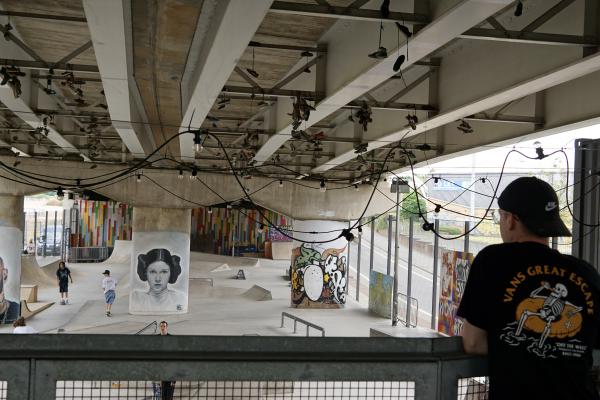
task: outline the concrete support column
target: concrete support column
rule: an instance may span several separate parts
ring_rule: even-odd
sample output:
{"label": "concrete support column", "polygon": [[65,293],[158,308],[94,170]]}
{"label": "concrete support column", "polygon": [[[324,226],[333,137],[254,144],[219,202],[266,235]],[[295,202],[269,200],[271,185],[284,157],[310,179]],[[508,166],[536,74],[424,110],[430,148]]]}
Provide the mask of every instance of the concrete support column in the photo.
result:
{"label": "concrete support column", "polygon": [[21,255],[23,248],[23,239],[24,219],[23,208],[24,200],[23,196],[0,195],[0,236],[2,239],[0,242],[0,324],[9,324],[19,317],[20,309],[20,286],[21,264]]}
{"label": "concrete support column", "polygon": [[131,268],[131,288],[129,310],[131,314],[151,315],[162,314],[178,314],[187,313],[188,306],[191,214],[191,209],[178,209],[135,207],[133,213],[132,253]]}
{"label": "concrete support column", "polygon": [[[291,260],[292,276],[291,307],[300,308],[343,308],[346,302],[348,267],[345,253],[348,243],[345,238],[337,238],[343,229],[347,228],[347,222],[313,220],[303,221],[294,219],[293,228],[295,238],[307,241],[326,241],[332,239],[336,240],[326,243],[303,243],[297,240],[294,241]],[[301,232],[323,232],[318,234],[300,233]]]}

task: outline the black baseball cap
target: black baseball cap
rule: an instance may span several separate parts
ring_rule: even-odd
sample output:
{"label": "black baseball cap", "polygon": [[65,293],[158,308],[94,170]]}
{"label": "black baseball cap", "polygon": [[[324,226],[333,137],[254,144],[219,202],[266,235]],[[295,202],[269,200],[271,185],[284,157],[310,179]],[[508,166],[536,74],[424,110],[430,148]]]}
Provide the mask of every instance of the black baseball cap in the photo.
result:
{"label": "black baseball cap", "polygon": [[106,270],[101,274],[106,275],[110,275],[110,271],[108,269]]}
{"label": "black baseball cap", "polygon": [[498,205],[500,209],[516,214],[530,232],[538,236],[544,237],[572,236],[569,230],[560,218],[559,211],[560,211],[558,198],[555,191],[548,183],[535,177],[522,177],[516,179],[507,186],[498,198]]}

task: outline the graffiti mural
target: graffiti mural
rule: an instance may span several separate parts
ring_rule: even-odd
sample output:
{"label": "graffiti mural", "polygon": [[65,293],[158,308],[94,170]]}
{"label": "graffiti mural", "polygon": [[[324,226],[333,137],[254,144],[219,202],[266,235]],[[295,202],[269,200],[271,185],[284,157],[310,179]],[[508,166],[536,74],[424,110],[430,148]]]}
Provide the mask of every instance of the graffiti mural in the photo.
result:
{"label": "graffiti mural", "polygon": [[458,336],[461,334],[463,325],[461,318],[455,316],[464,292],[471,264],[473,260],[473,255],[469,253],[450,251],[443,251],[442,256],[441,281],[438,317],[438,331],[450,336]]}
{"label": "graffiti mural", "polygon": [[392,276],[380,273],[373,270],[370,272],[369,291],[369,311],[385,318],[391,318],[391,309],[393,288],[394,280]]}
{"label": "graffiti mural", "polygon": [[292,270],[291,283],[292,287],[291,306],[299,308],[342,308],[346,301],[347,270],[346,257],[342,255],[347,247],[336,249],[330,248],[321,252],[304,244],[292,250]]}

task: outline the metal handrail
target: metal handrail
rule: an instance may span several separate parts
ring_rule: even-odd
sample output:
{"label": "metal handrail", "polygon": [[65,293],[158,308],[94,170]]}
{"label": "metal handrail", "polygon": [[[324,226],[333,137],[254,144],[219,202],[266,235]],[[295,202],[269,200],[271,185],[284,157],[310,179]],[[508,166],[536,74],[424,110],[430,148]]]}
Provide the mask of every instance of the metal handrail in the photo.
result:
{"label": "metal handrail", "polygon": [[[418,299],[415,298],[411,296],[410,299],[410,306],[412,307],[413,304],[416,304],[416,309],[414,315],[415,320],[414,324],[410,321],[410,326],[415,327],[417,327],[418,323],[419,309]],[[402,293],[403,292],[397,292],[398,298],[400,302],[400,298],[401,299],[405,301],[407,309],[409,306],[406,294]],[[402,317],[406,317],[406,312],[402,313],[398,311],[398,317],[399,321],[405,323],[406,325],[406,318],[403,319]],[[410,315],[413,315],[412,311]]]}
{"label": "metal handrail", "polygon": [[325,337],[325,329],[317,325],[312,323],[293,315],[286,312],[282,312],[281,321],[281,328],[285,327],[284,326],[284,317],[288,317],[294,321],[294,333],[298,332],[297,331],[297,322],[299,322],[305,325],[306,325],[306,335],[308,338],[309,334],[309,328],[311,327],[317,330],[321,331],[322,335],[320,336]]}
{"label": "metal handrail", "polygon": [[147,325],[143,328],[134,334],[136,335],[140,335],[151,327],[153,326],[154,328],[153,334],[156,334],[158,327],[158,322],[155,320]]}

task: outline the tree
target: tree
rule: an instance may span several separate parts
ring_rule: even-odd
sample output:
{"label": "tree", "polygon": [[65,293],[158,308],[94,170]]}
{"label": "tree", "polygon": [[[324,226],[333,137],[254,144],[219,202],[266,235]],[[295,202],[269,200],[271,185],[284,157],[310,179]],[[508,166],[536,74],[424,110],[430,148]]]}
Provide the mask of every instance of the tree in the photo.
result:
{"label": "tree", "polygon": [[423,197],[419,193],[418,200],[419,201],[417,204],[417,197],[413,191],[403,196],[404,197],[401,204],[400,214],[400,218],[404,219],[408,219],[412,217],[416,219],[419,215],[419,206],[422,214],[427,214],[427,207],[426,202]]}

